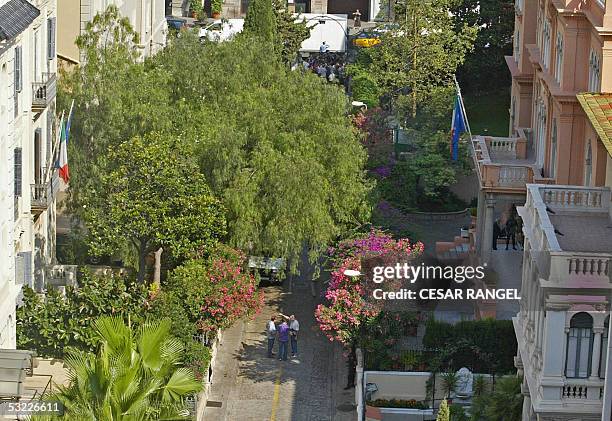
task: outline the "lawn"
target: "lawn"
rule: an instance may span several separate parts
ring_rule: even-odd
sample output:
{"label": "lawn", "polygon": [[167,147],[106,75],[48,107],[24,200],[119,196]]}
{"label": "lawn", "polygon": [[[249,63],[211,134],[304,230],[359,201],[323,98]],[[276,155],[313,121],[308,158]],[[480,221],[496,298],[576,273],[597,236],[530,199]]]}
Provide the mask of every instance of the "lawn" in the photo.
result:
{"label": "lawn", "polygon": [[476,96],[465,95],[464,100],[467,116],[471,131],[473,135],[482,134],[487,134],[497,136],[508,136],[509,120],[510,96],[509,88],[503,88],[498,92],[493,94],[489,93],[484,95]]}

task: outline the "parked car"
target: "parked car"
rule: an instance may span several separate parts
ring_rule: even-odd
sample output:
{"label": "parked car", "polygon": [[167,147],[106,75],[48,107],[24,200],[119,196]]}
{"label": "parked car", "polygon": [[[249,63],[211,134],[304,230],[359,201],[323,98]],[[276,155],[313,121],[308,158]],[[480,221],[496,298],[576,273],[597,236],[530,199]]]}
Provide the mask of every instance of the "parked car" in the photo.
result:
{"label": "parked car", "polygon": [[236,34],[239,33],[243,30],[244,23],[244,19],[218,19],[207,26],[199,29],[199,37],[201,41],[207,40],[212,41],[219,42],[228,40]]}
{"label": "parked car", "polygon": [[378,33],[371,31],[365,31],[360,33],[359,33],[353,41],[353,45],[364,48],[369,48],[374,46],[380,44],[381,41]]}
{"label": "parked car", "polygon": [[187,26],[187,20],[183,18],[168,16],[170,17],[166,17],[167,22],[169,29],[179,31]]}
{"label": "parked car", "polygon": [[284,279],[283,274],[285,267],[285,259],[281,258],[277,258],[257,256],[250,256],[249,258],[248,267],[250,272],[259,276],[261,282],[271,284],[278,283],[282,283]]}

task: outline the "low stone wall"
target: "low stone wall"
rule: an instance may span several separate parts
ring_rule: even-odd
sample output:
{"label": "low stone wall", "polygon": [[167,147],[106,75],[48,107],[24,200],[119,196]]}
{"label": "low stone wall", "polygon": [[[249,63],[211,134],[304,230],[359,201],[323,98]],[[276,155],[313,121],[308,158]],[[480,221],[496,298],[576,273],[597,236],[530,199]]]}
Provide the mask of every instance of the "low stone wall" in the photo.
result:
{"label": "low stone wall", "polygon": [[203,389],[197,397],[196,408],[197,420],[204,420],[203,416],[210,393],[214,379],[213,375],[219,348],[221,344],[222,340],[222,332],[218,330],[217,335],[212,344],[211,349],[211,359],[208,372],[210,375],[205,379],[203,379]]}

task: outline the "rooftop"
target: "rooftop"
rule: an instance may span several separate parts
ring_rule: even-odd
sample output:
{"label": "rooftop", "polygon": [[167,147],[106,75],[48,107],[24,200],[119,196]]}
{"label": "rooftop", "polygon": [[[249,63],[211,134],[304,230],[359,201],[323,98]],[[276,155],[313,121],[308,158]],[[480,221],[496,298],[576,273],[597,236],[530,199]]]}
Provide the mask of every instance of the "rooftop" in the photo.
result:
{"label": "rooftop", "polygon": [[550,220],[554,228],[563,235],[556,233],[557,240],[562,250],[576,252],[608,253],[612,251],[612,219],[606,214],[599,214],[575,212],[561,214],[549,215]]}
{"label": "rooftop", "polygon": [[39,10],[26,0],[11,0],[0,7],[0,40],[6,40],[14,38],[26,29],[40,14]]}
{"label": "rooftop", "polygon": [[599,136],[602,142],[611,156],[612,154],[612,93],[581,93],[576,95],[577,98],[593,127]]}

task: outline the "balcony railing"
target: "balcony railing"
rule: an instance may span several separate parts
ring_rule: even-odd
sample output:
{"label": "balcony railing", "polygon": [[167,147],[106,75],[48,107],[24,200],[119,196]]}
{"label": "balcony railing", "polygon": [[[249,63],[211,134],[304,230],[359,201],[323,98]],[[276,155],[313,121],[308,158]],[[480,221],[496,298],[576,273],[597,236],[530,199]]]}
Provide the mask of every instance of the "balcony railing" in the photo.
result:
{"label": "balcony railing", "polygon": [[472,141],[473,153],[474,160],[480,183],[480,188],[516,192],[526,192],[526,184],[533,183],[550,184],[552,180],[543,178],[528,148],[528,142],[526,130],[518,128],[517,137],[505,137],[475,136]]}
{"label": "balcony railing", "polygon": [[[39,214],[47,210],[52,202],[53,204],[53,199],[59,188],[59,180],[56,169],[52,169],[50,180],[45,182],[31,184],[31,194],[30,198],[31,204],[31,212],[34,214]],[[41,172],[43,180],[48,176],[46,167],[42,167]]]}
{"label": "balcony railing", "polygon": [[78,265],[54,265],[47,268],[47,282],[52,286],[56,287],[77,286],[77,279]]}
{"label": "balcony railing", "polygon": [[56,73],[42,73],[42,82],[32,82],[32,111],[42,111],[52,102],[56,95]]}

